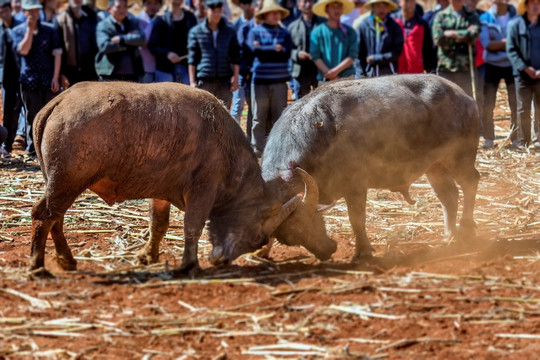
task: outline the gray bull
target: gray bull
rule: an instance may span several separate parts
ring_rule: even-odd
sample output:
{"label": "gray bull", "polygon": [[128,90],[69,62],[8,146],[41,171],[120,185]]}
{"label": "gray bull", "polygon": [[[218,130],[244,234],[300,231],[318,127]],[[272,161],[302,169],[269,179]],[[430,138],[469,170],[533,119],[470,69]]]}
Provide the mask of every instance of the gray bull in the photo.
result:
{"label": "gray bull", "polygon": [[130,199],[150,198],[150,240],[138,256],[144,264],[158,261],[159,245],[168,227],[170,204],[185,211],[184,224],[185,245],[182,264],[179,270],[190,271],[198,268],[197,247],[206,219],[210,218],[209,231],[213,248],[209,260],[216,265],[227,264],[241,254],[255,250],[267,243],[269,236],[277,226],[297,205],[300,199],[294,195],[283,205],[269,197],[255,156],[242,131],[219,101],[207,92],[178,84],[165,83],[145,85],[113,82],[109,83],[80,83],[55,98],[40,111],[35,120],[34,136],[37,153],[46,184],[45,194],[32,208],[32,240],[30,270],[43,269],[46,238],[50,231],[56,248],[58,264],[65,269],[74,269],[76,265],[63,233],[63,219],[65,213],[80,193],[89,188],[110,204]]}
{"label": "gray bull", "polygon": [[345,198],[351,223],[356,239],[356,249],[353,261],[371,254],[372,250],[365,229],[367,188],[381,188],[402,192],[408,202],[412,202],[408,194],[409,185],[425,173],[443,207],[446,239],[455,236],[458,201],[458,191],[454,180],[462,187],[464,200],[461,229],[470,235],[474,234],[473,211],[479,175],[474,167],[478,141],[478,113],[476,103],[457,86],[435,75],[403,75],[371,79],[338,81],[323,86],[286,109],[271,131],[262,158],[263,179],[274,189],[276,198],[282,201],[303,190],[302,178],[311,183],[304,171],[294,171],[295,166],[305,169],[313,178],[305,203],[280,225],[274,234],[279,241],[288,245],[302,245],[321,259],[328,259],[336,248],[335,242],[327,236],[322,215],[317,210],[317,203],[330,203],[340,198]]}

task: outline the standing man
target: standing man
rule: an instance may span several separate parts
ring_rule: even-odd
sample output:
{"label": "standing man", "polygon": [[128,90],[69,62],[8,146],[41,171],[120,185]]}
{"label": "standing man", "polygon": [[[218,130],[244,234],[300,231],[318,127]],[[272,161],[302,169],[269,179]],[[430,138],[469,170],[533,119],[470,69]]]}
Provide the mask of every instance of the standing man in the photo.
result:
{"label": "standing man", "polygon": [[184,0],[169,0],[167,10],[163,16],[158,16],[155,22],[148,45],[150,50],[156,59],[156,63],[155,82],[176,82],[189,85],[189,78],[187,56],[188,33],[193,27],[197,25],[197,19],[192,12],[184,8]]}
{"label": "standing man", "polygon": [[313,11],[316,15],[328,18],[327,22],[320,25],[312,31],[310,39],[310,45],[311,57],[318,69],[318,81],[330,81],[339,78],[352,77],[355,73],[354,60],[358,55],[358,42],[356,33],[350,26],[340,23],[341,15],[350,13],[354,8],[354,4],[348,0],[322,0],[314,6]]}
{"label": "standing man", "polygon": [[97,17],[91,9],[82,5],[82,0],[69,0],[69,7],[63,12],[59,14],[55,20],[58,31],[58,36],[63,46],[63,53],[61,74],[65,76],[70,85],[83,81],[93,81],[97,80],[97,76],[94,64],[94,59],[97,53],[96,37]]}
{"label": "standing man", "polygon": [[433,50],[433,43],[431,30],[428,24],[416,11],[416,0],[398,0],[401,10],[396,13],[394,19],[399,24],[402,29],[404,40],[403,50],[399,58],[398,67],[398,72],[404,74],[422,73],[424,72],[429,73],[436,70],[436,59]]}
{"label": "standing man", "polygon": [[531,142],[531,102],[534,102],[535,115],[532,140],[535,149],[540,150],[540,25],[539,21],[540,11],[540,0],[520,0],[518,7],[519,16],[511,20],[508,25],[508,35],[506,45],[506,49],[513,68],[516,89],[518,121],[518,138],[514,148],[521,149],[526,149]]}
{"label": "standing man", "polygon": [[318,82],[317,77],[318,69],[312,59],[310,52],[310,37],[314,28],[325,21],[324,18],[314,15],[313,10],[314,0],[298,0],[297,6],[301,13],[300,17],[289,25],[288,29],[291,35],[293,46],[291,57],[293,63],[292,72],[295,96],[297,100],[306,95],[313,89],[317,88]]}
{"label": "standing man", "polygon": [[139,81],[139,77],[143,72],[142,63],[138,47],[145,45],[145,34],[140,30],[138,20],[133,17],[128,17],[128,10],[126,0],[109,0],[108,9],[110,15],[97,24],[96,37],[98,48],[98,53],[95,59],[95,67],[97,73],[103,81],[119,80],[137,82]]}
{"label": "standing man", "polygon": [[402,29],[388,14],[397,9],[397,4],[390,0],[370,0],[364,7],[372,10],[372,14],[361,23],[358,30],[360,38],[359,58],[363,75],[369,77],[377,77],[383,75],[397,74],[398,70],[398,61],[403,50],[404,39]]}
{"label": "standing man", "polygon": [[155,56],[153,55],[148,47],[148,43],[151,35],[155,20],[156,15],[162,6],[162,0],[143,0],[143,10],[137,17],[141,31],[145,34],[145,45],[139,48],[143,64],[144,74],[141,80],[142,83],[151,83],[155,81],[156,61]]}
{"label": "standing man", "polygon": [[261,9],[254,16],[263,23],[252,28],[248,34],[247,43],[254,57],[252,69],[253,75],[251,96],[252,100],[253,121],[251,142],[255,152],[260,157],[265,145],[267,135],[287,105],[288,88],[287,83],[291,78],[288,68],[292,47],[292,40],[289,32],[280,25],[280,21],[288,15],[289,11],[278,4],[273,0],[266,0]]}
{"label": "standing man", "polygon": [[472,80],[477,79],[476,68],[474,61],[476,54],[476,41],[478,37],[480,28],[479,18],[475,10],[471,10],[464,6],[464,0],[450,0],[450,5],[435,16],[432,32],[434,42],[438,47],[438,56],[437,73],[441,76],[455,83],[463,89],[470,96],[474,98]]}
{"label": "standing man", "polygon": [[240,49],[240,64],[239,87],[240,88],[233,93],[231,114],[240,125],[244,105],[246,101],[246,97],[250,95],[249,90],[250,85],[248,80],[244,78],[242,71],[242,62],[246,60],[242,58],[243,48],[244,44],[239,43],[241,38],[238,34],[241,28],[254,18],[255,11],[254,0],[240,0],[238,5],[242,10],[242,15],[233,23],[233,27],[237,33],[237,37]]}
{"label": "standing man", "polygon": [[223,0],[206,0],[207,18],[191,30],[188,37],[188,66],[190,83],[191,87],[198,87],[210,92],[223,101],[227,109],[230,110],[232,99],[232,93],[239,88],[238,78],[239,74],[239,48],[236,33],[223,16]]}
{"label": "standing man", "polygon": [[16,54],[14,53],[13,46],[12,29],[16,26],[20,24],[12,15],[11,0],[2,0],[0,3],[0,18],[2,21],[0,28],[0,77],[2,96],[3,124],[6,129],[6,137],[4,145],[6,152],[12,152],[13,144],[16,135],[19,116],[21,110],[22,102],[20,95],[19,76],[19,67]]}
{"label": "standing man", "polygon": [[36,115],[47,102],[51,100],[60,89],[59,80],[61,64],[62,48],[57,36],[57,32],[52,25],[40,22],[39,17],[41,6],[38,0],[23,0],[22,5],[26,18],[26,22],[19,25],[13,29],[13,39],[16,50],[21,56],[21,67],[19,80],[21,88],[22,99],[26,110],[27,147],[25,155],[32,157],[36,156],[33,140],[33,121]]}
{"label": "standing man", "polygon": [[484,94],[484,102],[482,114],[482,119],[481,134],[485,139],[483,145],[484,148],[493,148],[495,136],[494,132],[493,115],[498,87],[501,80],[504,79],[507,89],[509,106],[511,111],[511,139],[514,143],[517,139],[517,127],[516,96],[512,66],[506,51],[507,26],[510,20],[517,15],[515,7],[508,4],[508,0],[493,0],[494,5],[487,11],[480,16],[480,21],[482,25],[480,35],[480,39],[484,48],[485,69]]}

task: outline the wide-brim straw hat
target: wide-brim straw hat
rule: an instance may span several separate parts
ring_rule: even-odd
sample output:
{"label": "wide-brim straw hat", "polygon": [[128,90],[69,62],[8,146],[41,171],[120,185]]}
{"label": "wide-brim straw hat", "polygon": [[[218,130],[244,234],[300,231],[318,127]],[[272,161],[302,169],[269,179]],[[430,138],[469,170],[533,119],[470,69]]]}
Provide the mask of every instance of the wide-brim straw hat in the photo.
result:
{"label": "wide-brim straw hat", "polygon": [[282,19],[286,18],[289,14],[289,10],[281,6],[274,0],[264,0],[263,6],[262,7],[255,15],[256,19],[257,19],[262,22],[264,14],[274,11],[280,11],[281,13],[281,19]]}
{"label": "wide-brim straw hat", "polygon": [[372,5],[376,3],[385,3],[389,5],[390,11],[394,11],[398,9],[398,5],[392,1],[390,0],[369,0],[364,6],[364,8],[368,10],[372,10]]}
{"label": "wide-brim straw hat", "polygon": [[[96,0],[95,3],[96,8],[100,10],[108,10],[108,8],[109,0]],[[129,7],[133,5],[136,1],[137,0],[127,0],[127,6]]]}
{"label": "wide-brim straw hat", "polygon": [[347,14],[354,10],[355,6],[353,2],[349,0],[324,0],[317,2],[313,7],[313,13],[317,15],[318,16],[324,17],[328,17],[326,10],[327,5],[331,4],[332,3],[341,3],[343,7],[343,15]]}
{"label": "wide-brim straw hat", "polygon": [[525,14],[527,10],[526,9],[526,0],[520,0],[517,6],[517,11],[520,15],[524,15]]}

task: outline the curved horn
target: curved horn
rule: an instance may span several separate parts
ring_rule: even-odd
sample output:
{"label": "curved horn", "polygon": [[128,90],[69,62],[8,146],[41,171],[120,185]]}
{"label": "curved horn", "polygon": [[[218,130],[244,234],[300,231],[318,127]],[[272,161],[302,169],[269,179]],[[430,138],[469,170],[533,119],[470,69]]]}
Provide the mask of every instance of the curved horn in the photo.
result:
{"label": "curved horn", "polygon": [[316,212],[319,199],[319,192],[318,187],[315,181],[306,171],[299,167],[298,166],[295,170],[297,174],[301,177],[305,185],[305,189],[303,201],[304,206],[307,211],[314,214]]}
{"label": "curved horn", "polygon": [[298,195],[291,198],[291,199],[281,206],[281,209],[278,214],[269,218],[263,225],[263,232],[269,236],[273,235],[272,234],[291,213],[297,208],[301,201],[300,195],[299,197]]}

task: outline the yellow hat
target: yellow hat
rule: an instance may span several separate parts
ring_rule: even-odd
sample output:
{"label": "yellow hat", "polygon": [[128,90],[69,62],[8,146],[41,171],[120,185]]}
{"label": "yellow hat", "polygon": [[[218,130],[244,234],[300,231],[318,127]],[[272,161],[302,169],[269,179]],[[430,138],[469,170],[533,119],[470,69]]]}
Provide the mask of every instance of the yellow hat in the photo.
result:
{"label": "yellow hat", "polygon": [[[108,10],[109,0],[96,0],[95,3],[96,8],[97,8],[100,10]],[[133,0],[127,0],[126,2],[128,7],[130,7],[137,1]]]}
{"label": "yellow hat", "polygon": [[323,1],[318,1],[313,7],[313,13],[317,15],[318,16],[324,17],[328,17],[326,10],[327,5],[331,4],[332,3],[341,3],[343,6],[343,14],[347,14],[354,10],[355,6],[353,2],[349,0],[321,0]]}
{"label": "yellow hat", "polygon": [[526,0],[520,0],[517,7],[517,11],[520,15],[524,15],[525,14],[527,10],[526,9]]}
{"label": "yellow hat", "polygon": [[385,3],[389,5],[390,11],[394,11],[398,9],[398,5],[392,1],[390,0],[369,0],[364,6],[365,9],[370,10],[372,9],[372,5],[376,3]]}
{"label": "yellow hat", "polygon": [[280,11],[281,13],[281,19],[282,19],[286,18],[289,14],[289,10],[280,6],[275,0],[264,0],[264,2],[262,7],[255,15],[256,19],[260,21],[264,20],[263,19],[263,15],[269,12],[276,11]]}

